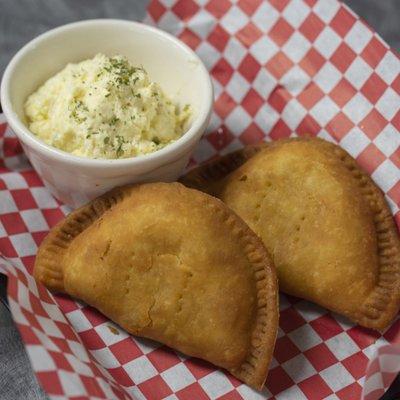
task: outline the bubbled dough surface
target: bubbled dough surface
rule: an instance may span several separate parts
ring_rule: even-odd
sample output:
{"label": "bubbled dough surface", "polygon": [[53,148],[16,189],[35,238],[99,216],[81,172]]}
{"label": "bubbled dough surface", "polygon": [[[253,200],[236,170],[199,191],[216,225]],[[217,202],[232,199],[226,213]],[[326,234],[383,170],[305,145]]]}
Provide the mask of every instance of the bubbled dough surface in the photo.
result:
{"label": "bubbled dough surface", "polygon": [[344,314],[353,315],[358,313],[361,305],[374,287],[378,274],[378,262],[376,238],[372,212],[357,185],[357,181],[335,155],[320,146],[320,143],[305,141],[272,146],[256,155],[222,181],[216,184],[211,191],[242,217],[256,233],[260,235],[273,258],[278,274],[280,287],[287,293],[313,301]]}
{"label": "bubbled dough surface", "polygon": [[132,333],[158,340],[187,354],[200,357],[225,368],[232,368],[244,361],[250,346],[251,333],[255,322],[257,289],[248,260],[240,243],[229,227],[206,205],[206,195],[190,190],[180,190],[178,185],[164,185],[161,191],[159,183],[156,189],[150,184],[134,191],[134,196],[129,196],[114,207],[73,240],[64,259],[64,282],[66,291],[94,306]]}

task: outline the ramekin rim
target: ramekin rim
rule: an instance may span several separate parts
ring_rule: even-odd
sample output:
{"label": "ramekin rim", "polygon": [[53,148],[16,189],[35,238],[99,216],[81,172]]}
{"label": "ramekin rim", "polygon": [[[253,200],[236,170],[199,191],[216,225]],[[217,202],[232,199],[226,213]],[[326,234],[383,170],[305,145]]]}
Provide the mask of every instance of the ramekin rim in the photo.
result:
{"label": "ramekin rim", "polygon": [[[164,161],[168,158],[174,157],[180,152],[190,146],[202,132],[211,114],[213,102],[213,87],[209,73],[198,55],[184,43],[169,33],[151,26],[139,22],[120,19],[89,19],[65,24],[47,31],[36,37],[24,45],[12,58],[6,68],[1,82],[0,95],[1,102],[7,121],[19,139],[25,144],[32,147],[45,157],[71,164],[89,167],[112,167],[119,168],[125,166],[141,165]],[[96,159],[74,155],[47,144],[35,136],[21,120],[14,110],[10,97],[10,84],[13,72],[23,56],[38,44],[50,37],[83,25],[95,25],[98,24],[110,24],[129,25],[166,38],[191,56],[197,62],[201,69],[201,75],[206,87],[206,93],[196,116],[188,129],[180,138],[161,149],[151,153],[134,157],[118,159]]]}

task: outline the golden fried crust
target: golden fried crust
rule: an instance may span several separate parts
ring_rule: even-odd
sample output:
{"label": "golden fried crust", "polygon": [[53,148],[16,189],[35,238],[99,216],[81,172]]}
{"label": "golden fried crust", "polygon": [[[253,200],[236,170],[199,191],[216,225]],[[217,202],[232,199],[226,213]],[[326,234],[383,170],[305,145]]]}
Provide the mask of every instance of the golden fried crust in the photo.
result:
{"label": "golden fried crust", "polygon": [[236,152],[192,171],[181,180],[184,184],[210,193],[221,199],[248,223],[251,228],[260,236],[272,256],[277,269],[280,287],[285,292],[317,303],[343,315],[366,327],[382,330],[387,327],[396,315],[400,306],[400,243],[397,230],[383,195],[367,174],[360,169],[353,158],[339,147],[320,139],[288,139]]}
{"label": "golden fried crust", "polygon": [[201,358],[226,369],[249,385],[259,388],[264,384],[276,337],[278,321],[277,286],[275,271],[267,252],[261,241],[242,220],[219,200],[198,191],[186,188],[182,185],[157,183],[116,189],[72,213],[52,230],[40,247],[34,269],[34,277],[51,289],[65,292],[90,304],[133,334],[157,340],[189,355]]}

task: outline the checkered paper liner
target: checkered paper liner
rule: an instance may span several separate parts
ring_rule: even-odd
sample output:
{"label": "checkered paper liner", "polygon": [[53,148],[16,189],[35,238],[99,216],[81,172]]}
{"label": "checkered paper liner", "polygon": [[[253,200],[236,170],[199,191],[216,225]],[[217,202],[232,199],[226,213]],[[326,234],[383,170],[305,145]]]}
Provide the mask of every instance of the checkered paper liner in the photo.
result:
{"label": "checkered paper liner", "polygon": [[[265,389],[259,394],[229,375],[202,361],[188,358],[155,342],[130,336],[92,308],[61,295],[53,295],[35,283],[31,275],[37,247],[50,228],[69,211],[51,196],[27,161],[16,138],[0,115],[0,252],[5,258],[0,259],[0,270],[9,276],[8,292],[11,311],[24,341],[39,382],[53,399],[75,398],[110,399],[114,398],[199,400],[206,399],[377,399],[398,373],[400,360],[400,318],[383,335],[360,327],[313,304],[283,295],[280,299],[281,318],[276,348]],[[215,89],[215,109],[208,132],[200,143],[191,161],[194,165],[247,144],[297,135],[316,135],[337,143],[347,150],[372,177],[384,192],[398,225],[400,220],[400,60],[377,35],[346,6],[334,0],[240,0],[236,2],[225,0],[152,0],[146,21],[178,36],[197,52],[211,72]]]}

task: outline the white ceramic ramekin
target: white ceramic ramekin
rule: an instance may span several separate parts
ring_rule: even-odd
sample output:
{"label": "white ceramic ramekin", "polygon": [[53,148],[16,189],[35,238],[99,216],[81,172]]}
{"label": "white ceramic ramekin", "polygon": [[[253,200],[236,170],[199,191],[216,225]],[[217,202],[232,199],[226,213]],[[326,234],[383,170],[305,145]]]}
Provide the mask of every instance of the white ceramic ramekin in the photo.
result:
{"label": "white ceramic ramekin", "polygon": [[[76,207],[114,187],[128,183],[148,181],[171,181],[177,178],[187,163],[192,152],[208,124],[213,102],[213,92],[210,77],[202,62],[194,52],[179,40],[160,30],[136,22],[108,19],[110,20],[89,20],[70,24],[48,31],[25,45],[13,58],[6,69],[1,84],[1,102],[7,120],[19,139],[31,163],[55,197],[72,207]],[[189,129],[180,139],[158,151],[147,155],[126,159],[106,160],[82,158],[60,150],[46,144],[28,130],[23,108],[26,98],[48,79],[70,62],[77,62],[91,57],[100,52],[110,56],[120,54],[127,56],[130,61],[137,65],[143,65],[153,80],[159,83],[165,92],[175,101],[181,104],[190,104],[193,110],[193,114]]]}

